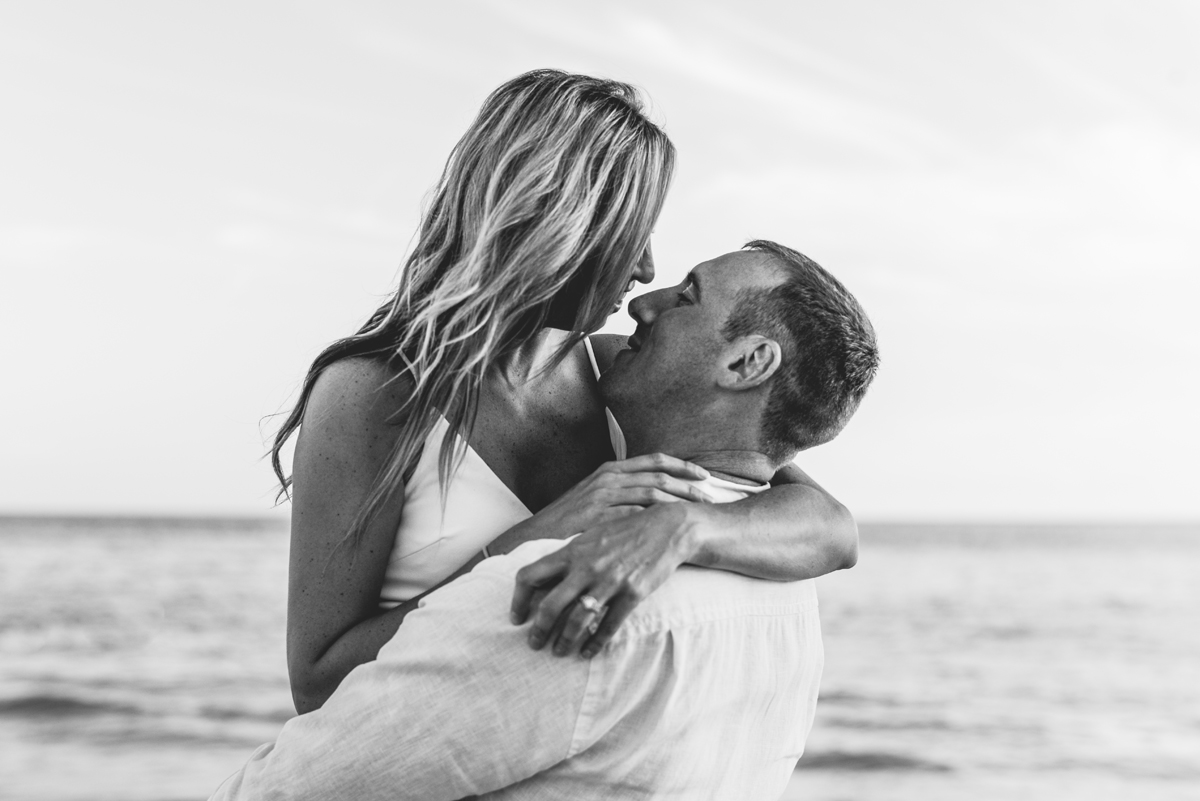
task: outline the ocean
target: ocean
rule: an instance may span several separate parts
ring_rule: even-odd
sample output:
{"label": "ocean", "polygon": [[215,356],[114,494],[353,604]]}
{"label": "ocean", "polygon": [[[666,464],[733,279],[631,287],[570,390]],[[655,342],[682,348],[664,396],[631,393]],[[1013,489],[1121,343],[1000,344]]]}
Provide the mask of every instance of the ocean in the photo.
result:
{"label": "ocean", "polygon": [[[784,798],[826,801],[1042,799],[1200,799],[1200,527],[906,526],[863,525],[859,566],[818,580],[826,659],[817,718],[804,756]],[[284,644],[287,531],[280,521],[89,520],[0,519],[0,798],[24,801],[179,801],[204,798],[293,714],[286,676]]]}

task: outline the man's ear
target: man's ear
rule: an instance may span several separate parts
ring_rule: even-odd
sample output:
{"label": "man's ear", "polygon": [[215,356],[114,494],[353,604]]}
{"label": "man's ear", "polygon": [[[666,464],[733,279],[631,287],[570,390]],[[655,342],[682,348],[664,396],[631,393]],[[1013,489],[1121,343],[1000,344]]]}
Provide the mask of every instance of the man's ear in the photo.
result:
{"label": "man's ear", "polygon": [[750,389],[760,386],[774,375],[781,365],[782,359],[781,347],[776,341],[760,335],[751,335],[738,338],[726,350],[718,383],[722,388],[738,391]]}

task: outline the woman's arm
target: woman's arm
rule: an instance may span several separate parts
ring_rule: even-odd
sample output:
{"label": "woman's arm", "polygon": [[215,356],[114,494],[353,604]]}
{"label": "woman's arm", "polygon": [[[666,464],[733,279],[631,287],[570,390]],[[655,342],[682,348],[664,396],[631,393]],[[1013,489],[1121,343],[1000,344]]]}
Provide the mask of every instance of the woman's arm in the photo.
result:
{"label": "woman's arm", "polygon": [[356,542],[345,538],[351,524],[387,462],[400,427],[390,422],[404,401],[408,387],[382,364],[367,359],[347,359],[331,365],[320,375],[311,393],[297,440],[294,463],[287,631],[288,664],[294,703],[301,714],[320,707],[347,674],[358,665],[375,659],[381,646],[391,638],[415,600],[380,614],[379,601],[384,575],[403,507],[403,491],[397,490]]}
{"label": "woman's arm", "polygon": [[[855,564],[857,553],[857,527],[846,509],[797,469],[767,491],[731,504],[661,503],[629,516],[588,529],[561,549],[519,570],[511,610],[513,622],[520,625],[534,612],[528,640],[535,650],[552,641],[556,655],[566,655],[581,649],[586,657],[599,651],[635,607],[685,563],[728,570],[763,579],[784,580],[811,579]],[[597,630],[587,638],[590,613],[576,601],[586,594],[608,607]]]}
{"label": "woman's arm", "polygon": [[[690,504],[669,508],[652,508],[642,524],[664,529],[683,561],[766,579],[797,580],[813,578],[856,565],[858,542],[857,526],[849,511],[792,462],[781,468],[771,480],[772,489],[731,504]],[[600,369],[607,370],[620,350],[626,347],[627,337],[619,335],[595,335],[592,340]]]}

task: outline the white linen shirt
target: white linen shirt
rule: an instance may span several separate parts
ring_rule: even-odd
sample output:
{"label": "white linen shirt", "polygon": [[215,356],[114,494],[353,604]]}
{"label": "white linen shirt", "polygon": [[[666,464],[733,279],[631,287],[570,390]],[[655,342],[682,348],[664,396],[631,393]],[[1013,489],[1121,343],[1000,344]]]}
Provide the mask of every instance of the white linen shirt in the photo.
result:
{"label": "white linen shirt", "polygon": [[564,545],[560,540],[538,540],[480,563],[473,571],[425,598],[373,661],[355,668],[321,709],[289,720],[275,743],[259,747],[245,767],[219,787],[213,799],[458,799],[476,794],[491,799],[775,799],[785,790],[813,722],[823,655],[814,582],[759,581],[724,571],[683,567],[635,610],[595,658],[559,657],[527,646],[528,625],[513,626],[507,615],[517,570]]}

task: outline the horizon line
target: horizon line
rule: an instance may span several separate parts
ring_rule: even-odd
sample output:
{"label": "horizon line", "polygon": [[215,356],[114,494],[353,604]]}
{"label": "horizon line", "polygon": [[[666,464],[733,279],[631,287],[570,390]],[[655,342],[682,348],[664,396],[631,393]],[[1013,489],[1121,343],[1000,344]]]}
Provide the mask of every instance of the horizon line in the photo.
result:
{"label": "horizon line", "polygon": [[[0,511],[0,524],[59,522],[63,523],[136,524],[140,525],[159,524],[178,526],[193,524],[273,525],[288,522],[291,513],[286,511],[251,514],[245,513],[193,512],[96,512]],[[974,518],[928,516],[868,517],[857,521],[860,529],[882,526],[904,526],[942,528],[969,526],[984,526],[1033,527],[1037,526],[1118,528],[1136,526],[1163,528],[1200,528],[1200,518],[1108,518],[1056,516],[998,518],[985,516]]]}

